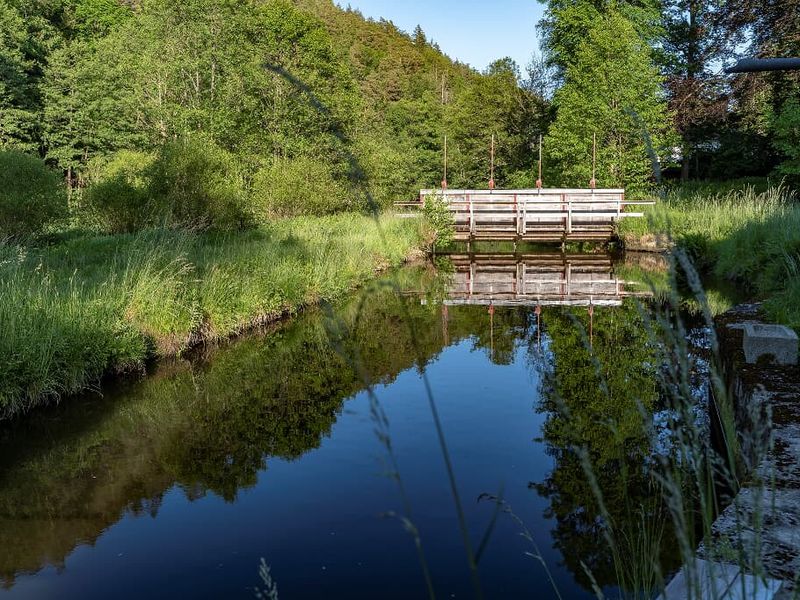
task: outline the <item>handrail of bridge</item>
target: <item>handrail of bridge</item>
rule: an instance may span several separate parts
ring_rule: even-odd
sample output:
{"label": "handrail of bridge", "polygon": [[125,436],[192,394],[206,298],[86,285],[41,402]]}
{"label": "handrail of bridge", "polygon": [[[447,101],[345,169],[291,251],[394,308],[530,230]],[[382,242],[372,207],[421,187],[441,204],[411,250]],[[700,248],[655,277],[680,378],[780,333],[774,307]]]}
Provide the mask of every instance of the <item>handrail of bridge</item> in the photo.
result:
{"label": "handrail of bridge", "polygon": [[419,198],[420,205],[428,196],[441,197],[456,215],[468,215],[467,222],[463,224],[472,236],[476,231],[476,222],[479,218],[484,226],[496,231],[503,227],[503,220],[512,218],[513,222],[507,223],[509,233],[513,230],[518,235],[527,235],[530,219],[541,225],[543,219],[554,222],[563,219],[563,230],[568,235],[572,233],[575,218],[585,223],[587,218],[591,219],[591,225],[597,225],[596,219],[604,220],[610,225],[617,219],[645,216],[640,212],[629,212],[625,210],[628,206],[653,205],[653,201],[640,201],[626,202],[624,188],[605,189],[549,188],[545,189],[482,190],[450,189],[445,190],[435,189],[421,190]]}

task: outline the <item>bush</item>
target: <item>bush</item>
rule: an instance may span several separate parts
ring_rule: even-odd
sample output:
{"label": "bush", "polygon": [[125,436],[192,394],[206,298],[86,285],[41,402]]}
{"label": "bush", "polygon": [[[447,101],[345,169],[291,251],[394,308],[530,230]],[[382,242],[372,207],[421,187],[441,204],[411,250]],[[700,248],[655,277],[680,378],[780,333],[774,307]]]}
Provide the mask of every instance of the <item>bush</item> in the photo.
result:
{"label": "bush", "polygon": [[65,186],[59,174],[46,166],[40,158],[15,150],[0,151],[0,239],[20,240],[41,234],[67,214],[67,203]]}
{"label": "bush", "polygon": [[252,215],[247,206],[243,178],[233,156],[205,136],[197,135],[167,143],[161,149],[151,169],[150,195],[162,209],[168,224],[173,227],[197,230],[233,230],[245,228],[252,222]]}
{"label": "bush", "polygon": [[453,242],[455,233],[455,226],[453,214],[449,209],[443,196],[437,194],[435,195],[429,195],[425,197],[423,208],[423,213],[428,231],[425,237],[429,249],[444,248]]}
{"label": "bush", "polygon": [[111,233],[122,233],[133,232],[150,225],[161,216],[161,211],[151,196],[151,172],[155,158],[152,154],[130,151],[120,151],[108,162],[101,166],[96,164],[90,177],[91,184],[84,194],[84,208],[93,222],[102,230]]}
{"label": "bush", "polygon": [[177,140],[164,144],[155,155],[131,151],[121,151],[103,166],[97,167],[91,184],[85,195],[85,207],[89,216],[102,230],[112,233],[131,232],[154,226],[166,226],[179,229],[204,230],[235,230],[244,228],[252,222],[252,216],[247,206],[243,178],[233,157],[206,137],[198,135]]}
{"label": "bush", "polygon": [[306,157],[290,159],[278,159],[273,164],[262,169],[257,173],[254,184],[253,201],[255,212],[260,219],[265,220],[276,217],[285,217],[305,214],[314,215],[324,215],[356,208],[355,195],[350,192],[345,185],[336,179],[330,166],[321,161]]}

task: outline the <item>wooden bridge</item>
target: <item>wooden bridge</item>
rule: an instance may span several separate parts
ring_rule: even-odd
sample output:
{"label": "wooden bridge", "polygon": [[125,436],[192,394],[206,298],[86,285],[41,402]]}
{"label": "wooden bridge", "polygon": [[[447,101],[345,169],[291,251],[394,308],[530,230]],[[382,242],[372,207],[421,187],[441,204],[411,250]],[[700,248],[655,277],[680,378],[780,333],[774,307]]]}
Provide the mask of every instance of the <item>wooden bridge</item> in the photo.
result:
{"label": "wooden bridge", "polygon": [[405,205],[422,207],[428,198],[437,198],[446,204],[453,215],[455,226],[455,240],[460,241],[487,240],[508,240],[534,242],[604,241],[612,238],[616,221],[625,218],[643,217],[643,213],[627,211],[627,207],[654,204],[650,202],[626,202],[624,189],[530,189],[508,190],[449,190],[421,190],[418,202]]}
{"label": "wooden bridge", "polygon": [[472,304],[504,306],[530,305],[587,306],[620,306],[626,297],[651,297],[652,293],[635,289],[633,282],[626,281],[617,275],[610,256],[603,254],[518,253],[514,254],[502,253],[488,254],[452,254],[448,255],[455,269],[448,284],[445,304],[454,305]]}

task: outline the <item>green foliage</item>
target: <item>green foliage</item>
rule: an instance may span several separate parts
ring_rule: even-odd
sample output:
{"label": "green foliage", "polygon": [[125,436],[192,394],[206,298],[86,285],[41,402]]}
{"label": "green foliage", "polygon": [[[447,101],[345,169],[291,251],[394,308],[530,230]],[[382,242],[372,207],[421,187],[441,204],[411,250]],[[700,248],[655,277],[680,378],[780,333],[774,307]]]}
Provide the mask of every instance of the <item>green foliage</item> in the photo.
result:
{"label": "green foliage", "polygon": [[635,191],[643,189],[652,176],[654,158],[663,151],[667,133],[667,113],[659,90],[660,78],[650,59],[650,50],[638,36],[632,24],[620,14],[612,12],[595,20],[577,51],[574,61],[567,67],[565,84],[556,93],[554,101],[558,114],[547,135],[545,146],[555,176],[547,178],[565,186],[586,186],[592,176],[592,135],[597,135],[597,165],[596,178],[598,187],[627,187]]}
{"label": "green foliage", "polygon": [[495,183],[497,187],[505,187],[519,170],[532,171],[533,162],[532,143],[539,134],[544,133],[546,121],[544,101],[520,87],[518,67],[510,58],[497,60],[489,66],[483,77],[477,80],[456,100],[449,129],[454,133],[451,146],[449,183],[454,187],[487,187],[491,172],[490,156],[491,138],[495,134]]}
{"label": "green foliage", "polygon": [[236,230],[245,228],[252,220],[247,206],[243,179],[234,157],[204,136],[196,135],[179,139],[163,145],[150,170],[149,195],[159,206],[157,216],[166,219],[167,224],[173,227],[198,230]]}
{"label": "green foliage", "polygon": [[800,100],[793,98],[785,103],[781,111],[775,118],[772,125],[774,132],[774,145],[782,152],[786,159],[777,168],[778,173],[787,177],[796,188],[800,189]]}
{"label": "green foliage", "polygon": [[453,242],[455,231],[455,224],[453,214],[449,209],[443,197],[438,195],[427,195],[423,207],[423,213],[429,232],[427,245],[432,249],[446,247]]}
{"label": "green foliage", "polygon": [[16,150],[0,151],[0,240],[7,239],[19,240],[44,233],[47,228],[66,216],[67,209],[65,188],[59,174],[47,167],[40,158]]}
{"label": "green foliage", "polygon": [[252,215],[248,205],[243,178],[235,158],[203,135],[181,138],[163,145],[156,154],[127,151],[118,152],[110,160],[95,167],[95,173],[85,194],[83,206],[88,214],[88,219],[105,232],[112,233],[132,232],[148,227],[163,225],[175,228],[197,230],[240,230],[252,224]]}
{"label": "green foliage", "polygon": [[769,187],[761,191],[746,183],[737,188],[713,190],[715,186],[690,186],[688,194],[679,188],[648,210],[646,219],[622,221],[619,233],[623,240],[635,241],[658,234],[669,235],[700,267],[714,272],[718,277],[735,281],[750,294],[766,299],[767,314],[779,322],[800,329],[800,298],[797,294],[800,289],[800,213],[794,192],[783,186]]}
{"label": "green foliage", "polygon": [[335,178],[331,166],[319,160],[308,157],[300,157],[292,159],[279,159],[258,171],[253,184],[252,203],[256,215],[264,222],[277,217],[297,216],[303,214],[321,215],[359,208],[354,202],[355,192]]}
{"label": "green foliage", "polygon": [[73,6],[74,32],[77,36],[90,39],[102,37],[123,23],[133,15],[132,7],[127,3],[116,0],[73,0]]}
{"label": "green foliage", "polygon": [[136,63],[118,61],[106,54],[118,52],[110,39],[102,39],[93,43],[79,39],[51,53],[41,87],[44,104],[42,119],[42,140],[46,148],[47,158],[69,173],[74,184],[82,184],[81,177],[89,164],[105,158],[120,150],[146,147],[147,131],[142,129],[138,111],[141,106],[141,98],[126,89],[122,83],[131,81]]}
{"label": "green foliage", "polygon": [[99,164],[94,167],[95,172],[90,178],[90,184],[83,196],[83,208],[90,222],[100,230],[110,233],[127,233],[136,231],[152,224],[157,217],[158,211],[150,191],[154,155],[131,151],[120,151],[104,164]]}
{"label": "green foliage", "polygon": [[637,37],[645,43],[655,42],[661,32],[661,5],[653,0],[632,1],[620,0],[609,2],[602,0],[548,0],[545,15],[539,24],[548,61],[558,69],[559,74],[563,79],[568,68],[576,64],[580,46],[585,43],[586,35],[610,14],[618,13],[633,25]]}
{"label": "green foliage", "polygon": [[37,150],[36,137],[37,99],[35,83],[30,74],[34,67],[31,51],[32,42],[29,30],[22,15],[6,0],[0,0],[0,148],[15,146],[28,151]]}
{"label": "green foliage", "polygon": [[401,263],[420,241],[416,223],[399,218],[382,218],[379,224],[366,216],[340,215],[334,217],[287,219],[263,229],[233,235],[155,230],[130,235],[75,237],[48,248],[23,250],[0,245],[0,416],[20,412],[95,384],[100,376],[110,370],[140,368],[151,354],[173,355],[200,341],[217,340],[323,300],[331,302],[371,278],[376,269]]}

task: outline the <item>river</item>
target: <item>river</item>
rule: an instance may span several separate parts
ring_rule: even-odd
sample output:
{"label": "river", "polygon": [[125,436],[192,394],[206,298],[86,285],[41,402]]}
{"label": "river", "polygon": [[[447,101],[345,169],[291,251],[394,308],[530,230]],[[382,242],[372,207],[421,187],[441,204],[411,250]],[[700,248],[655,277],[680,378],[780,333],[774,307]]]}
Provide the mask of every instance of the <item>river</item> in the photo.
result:
{"label": "river", "polygon": [[[105,384],[102,390],[29,415],[0,428],[0,596],[11,598],[253,597],[263,557],[282,598],[418,598],[427,593],[414,530],[438,598],[475,597],[450,481],[454,477],[473,552],[480,550],[478,577],[487,598],[552,597],[555,584],[563,598],[595,598],[584,564],[601,587],[611,589],[618,584],[612,553],[602,535],[603,516],[575,444],[588,448],[592,470],[610,515],[619,527],[665,518],[665,510],[646,473],[658,441],[642,433],[641,418],[656,420],[661,408],[652,350],[644,319],[649,301],[643,287],[632,293],[621,274],[642,270],[601,255],[570,257],[549,255],[494,256],[482,262],[464,254],[432,266],[416,264],[394,272],[334,306],[310,310],[290,321],[152,368],[147,377]],[[667,527],[659,540],[665,572],[677,567],[679,562]],[[500,496],[513,515],[501,510],[485,544],[480,544],[498,505],[484,494]],[[437,429],[437,417],[453,469],[449,473]]]}

